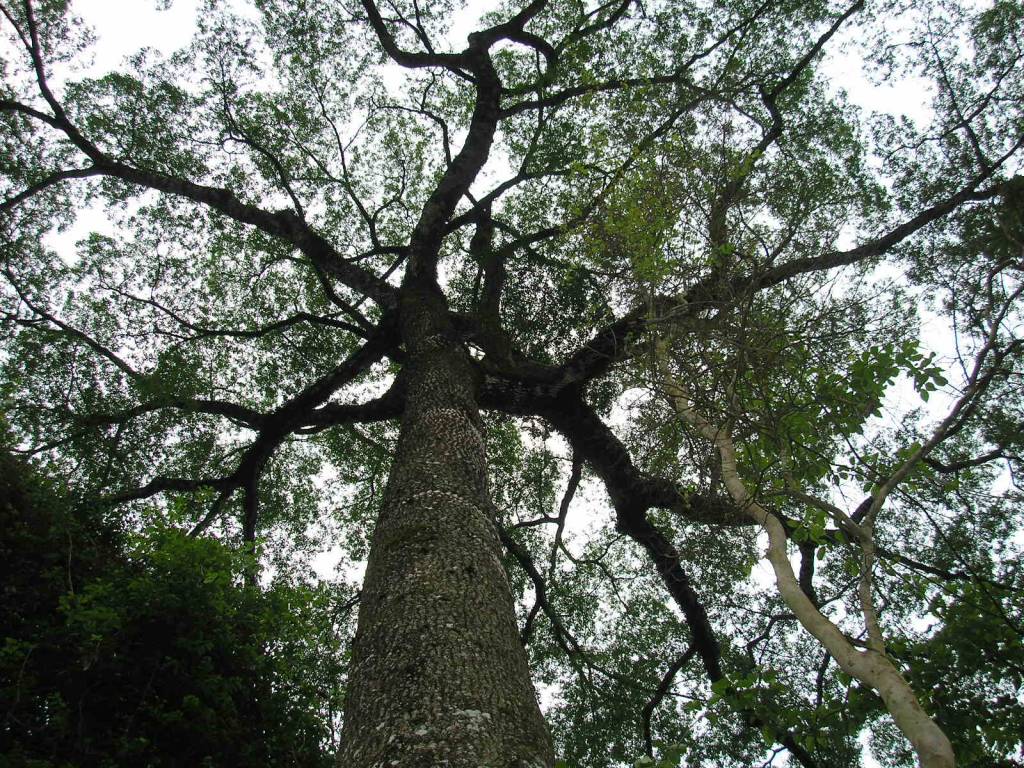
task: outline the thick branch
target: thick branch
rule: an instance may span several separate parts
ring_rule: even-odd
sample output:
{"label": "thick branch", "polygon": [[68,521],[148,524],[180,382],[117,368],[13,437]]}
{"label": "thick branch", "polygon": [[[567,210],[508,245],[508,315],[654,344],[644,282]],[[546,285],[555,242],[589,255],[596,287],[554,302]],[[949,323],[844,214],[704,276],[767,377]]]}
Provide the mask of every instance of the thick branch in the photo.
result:
{"label": "thick branch", "polygon": [[468,67],[465,54],[456,54],[431,52],[427,53],[407,51],[399,47],[376,6],[372,0],[362,0],[363,7],[367,14],[368,19],[382,46],[389,57],[401,66],[409,68],[440,67],[451,69],[459,69]]}
{"label": "thick branch", "polygon": [[404,387],[393,386],[385,395],[366,402],[353,404],[329,403],[311,411],[303,421],[302,432],[318,432],[330,427],[344,424],[378,422],[400,418],[404,407]]}
{"label": "thick branch", "polygon": [[637,469],[623,444],[584,401],[576,388],[560,389],[549,395],[551,388],[540,386],[532,388],[488,378],[480,395],[480,406],[517,415],[541,416],[569,439],[575,453],[591,466],[604,483],[615,506],[647,509],[654,507],[672,510],[690,522],[733,525],[746,525],[751,522],[728,501],[683,491],[673,482],[648,475]]}
{"label": "thick branch", "polygon": [[121,503],[148,498],[167,491],[182,492],[195,491],[204,488],[212,488],[221,489],[233,486],[233,481],[226,477],[211,477],[196,479],[158,476],[143,486],[133,489],[122,491],[106,498],[107,503]]}
{"label": "thick branch", "polygon": [[498,106],[500,83],[497,73],[486,50],[475,37],[471,35],[471,47],[466,51],[467,60],[477,78],[475,103],[466,140],[458,153],[448,165],[442,177],[426,202],[410,238],[407,274],[407,280],[426,280],[432,284],[436,281],[436,262],[446,228],[459,201],[465,194],[488,158],[498,121]]}

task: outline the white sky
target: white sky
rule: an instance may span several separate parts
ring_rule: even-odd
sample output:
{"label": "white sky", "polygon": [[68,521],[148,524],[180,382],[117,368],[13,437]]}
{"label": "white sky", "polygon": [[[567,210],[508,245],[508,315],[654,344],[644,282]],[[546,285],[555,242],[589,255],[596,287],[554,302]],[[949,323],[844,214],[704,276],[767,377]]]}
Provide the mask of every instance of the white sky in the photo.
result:
{"label": "white sky", "polygon": [[94,51],[94,63],[91,73],[96,74],[119,68],[125,57],[142,48],[153,48],[165,54],[169,54],[189,44],[195,30],[199,0],[174,0],[169,10],[157,11],[156,0],[72,0],[72,7],[94,30],[98,38]]}

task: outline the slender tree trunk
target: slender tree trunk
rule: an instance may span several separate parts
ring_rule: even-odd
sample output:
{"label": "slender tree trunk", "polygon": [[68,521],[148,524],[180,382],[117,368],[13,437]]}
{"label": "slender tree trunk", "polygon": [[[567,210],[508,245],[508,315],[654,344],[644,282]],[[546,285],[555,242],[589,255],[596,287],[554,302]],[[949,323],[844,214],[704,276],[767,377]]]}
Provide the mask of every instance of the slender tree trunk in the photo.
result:
{"label": "slender tree trunk", "polygon": [[444,299],[428,291],[403,301],[402,333],[406,348],[406,403],[397,452],[373,538],[363,590],[348,687],[339,765],[349,768],[394,768],[437,766],[473,768],[545,768],[553,764],[553,749],[530,681],[525,652],[519,641],[511,593],[503,566],[486,479],[486,454],[475,397],[476,377],[466,351],[453,340],[437,309]]}

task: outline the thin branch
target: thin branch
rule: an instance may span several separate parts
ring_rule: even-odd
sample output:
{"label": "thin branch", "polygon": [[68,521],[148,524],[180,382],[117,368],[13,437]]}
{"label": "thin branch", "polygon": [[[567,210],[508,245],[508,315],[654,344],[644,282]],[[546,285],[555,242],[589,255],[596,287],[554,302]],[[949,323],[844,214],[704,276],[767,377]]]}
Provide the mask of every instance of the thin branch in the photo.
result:
{"label": "thin branch", "polygon": [[67,336],[83,343],[124,373],[134,380],[141,380],[145,375],[132,367],[114,352],[85,333],[71,326],[47,312],[35,304],[19,286],[17,279],[9,269],[4,268],[3,273],[9,282],[18,294],[22,302],[34,313],[59,329]]}
{"label": "thin branch", "polygon": [[582,459],[574,452],[571,465],[571,470],[564,494],[560,504],[556,530],[549,563],[548,574],[548,579],[553,581],[557,560],[557,553],[562,547],[562,538],[569,509],[581,480],[583,463]]}
{"label": "thin branch", "polygon": [[41,192],[64,181],[79,178],[85,178],[100,175],[100,171],[94,166],[84,168],[63,170],[55,172],[32,184],[24,190],[0,203],[0,213],[8,213],[20,204]]}
{"label": "thin branch", "polygon": [[687,650],[673,661],[669,666],[659,682],[654,694],[641,710],[642,731],[645,745],[645,752],[650,757],[654,758],[653,743],[651,729],[651,718],[655,710],[660,704],[670,689],[676,675],[693,657],[696,653],[696,648],[691,645]]}

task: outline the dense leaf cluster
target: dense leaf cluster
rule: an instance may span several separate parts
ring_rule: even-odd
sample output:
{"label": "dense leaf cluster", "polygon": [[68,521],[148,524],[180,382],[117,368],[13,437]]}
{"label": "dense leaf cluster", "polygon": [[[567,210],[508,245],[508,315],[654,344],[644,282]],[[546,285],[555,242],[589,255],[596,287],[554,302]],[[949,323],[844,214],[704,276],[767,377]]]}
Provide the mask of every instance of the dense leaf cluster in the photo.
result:
{"label": "dense leaf cluster", "polygon": [[0,752],[5,766],[70,766],[331,765],[333,720],[338,714],[344,648],[336,630],[344,621],[342,596],[332,589],[282,581],[265,590],[241,583],[250,560],[214,541],[188,539],[171,529],[151,529],[142,534],[128,533],[93,504],[67,497],[65,489],[40,477],[4,451],[0,479],[0,554],[3,586],[0,658]]}

